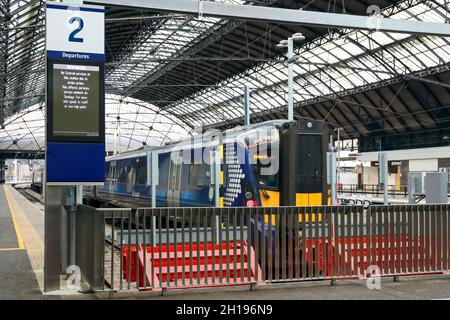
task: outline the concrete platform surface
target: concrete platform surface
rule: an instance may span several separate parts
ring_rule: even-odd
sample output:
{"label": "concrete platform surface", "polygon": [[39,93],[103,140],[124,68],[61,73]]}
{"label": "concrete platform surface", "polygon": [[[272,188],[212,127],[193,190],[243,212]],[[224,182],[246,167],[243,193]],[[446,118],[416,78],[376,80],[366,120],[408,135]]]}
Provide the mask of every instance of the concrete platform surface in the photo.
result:
{"label": "concrete platform surface", "polygon": [[0,252],[0,300],[20,300],[25,299],[29,300],[44,299],[39,287],[39,285],[28,258],[27,254],[25,250],[18,250],[16,251],[6,251]]}
{"label": "concrete platform surface", "polygon": [[365,281],[338,281],[337,286],[330,286],[329,282],[314,282],[275,284],[264,286],[260,286],[251,291],[246,287],[213,288],[190,290],[172,290],[161,296],[160,292],[117,292],[110,295],[106,293],[69,295],[64,295],[60,298],[67,300],[85,300],[108,299],[166,300],[450,300],[450,276],[418,277],[403,278],[398,282],[394,282],[390,279],[382,279],[381,289],[368,289]]}
{"label": "concrete platform surface", "polygon": [[42,286],[44,217],[43,213],[12,187],[0,185],[0,223],[6,231],[1,239],[0,246],[11,245],[10,250],[0,250],[0,299],[67,299],[84,300],[112,298],[117,299],[139,299],[164,300],[169,299],[190,300],[194,299],[203,300],[270,300],[274,299],[317,300],[325,299],[330,300],[349,299],[353,300],[418,299],[450,299],[450,275],[444,276],[422,277],[402,277],[399,283],[387,278],[382,280],[381,289],[368,289],[365,281],[338,281],[337,286],[332,286],[327,282],[311,282],[283,284],[275,284],[264,286],[259,286],[254,290],[250,291],[248,287],[236,287],[205,289],[169,291],[166,296],[161,296],[159,292],[131,292],[115,293],[110,296],[108,292],[93,294],[70,293],[62,291],[52,295],[43,295],[40,290]]}
{"label": "concrete platform surface", "polygon": [[3,188],[0,188],[0,249],[2,251],[11,250],[19,247],[19,241],[17,232],[16,228],[17,226],[14,221],[10,211],[8,199],[7,199],[5,194]]}
{"label": "concrete platform surface", "polygon": [[[20,207],[20,203],[24,204],[22,199],[17,196],[11,186],[2,185],[0,188],[0,300],[11,299],[43,299],[44,297],[41,292],[35,270],[30,262],[30,250],[36,245],[28,240],[33,234],[27,226],[25,220],[26,216]],[[43,255],[43,250],[39,253]]]}

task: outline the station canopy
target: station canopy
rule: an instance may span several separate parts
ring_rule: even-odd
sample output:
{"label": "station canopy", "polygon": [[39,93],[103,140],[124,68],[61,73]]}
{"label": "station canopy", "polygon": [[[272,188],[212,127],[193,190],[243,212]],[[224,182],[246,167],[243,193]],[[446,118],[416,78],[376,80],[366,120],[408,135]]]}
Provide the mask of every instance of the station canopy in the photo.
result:
{"label": "station canopy", "polygon": [[[354,138],[372,134],[393,134],[449,128],[450,114],[450,38],[431,36],[287,25],[257,21],[244,21],[107,7],[106,22],[106,88],[108,95],[106,124],[108,149],[112,151],[116,140],[123,151],[144,145],[161,145],[192,133],[195,127],[223,129],[243,124],[243,85],[249,85],[251,92],[251,122],[287,118],[287,71],[286,52],[275,45],[297,32],[303,33],[306,41],[295,44],[295,54],[300,56],[294,67],[294,100],[296,117],[321,120],[341,129],[343,138]],[[3,27],[9,32],[2,39],[3,66],[0,92],[4,96],[0,118],[0,148],[43,148],[45,67],[44,46],[44,1],[26,1],[0,0]],[[444,23],[450,20],[447,0],[423,1],[419,0],[377,0],[372,2],[380,7],[382,15],[389,18]],[[224,0],[229,3],[365,15],[368,1],[312,0],[267,0],[251,1]]]}
{"label": "station canopy", "polygon": [[[179,140],[186,137],[189,133],[174,116],[168,115],[161,111],[155,106],[131,98],[123,99],[114,95],[107,95],[105,105],[106,150],[110,152],[119,152],[139,148],[145,145],[154,146],[161,146],[173,140]],[[45,142],[45,111],[44,104],[40,103],[22,110],[7,118],[0,132],[0,150],[19,151],[43,150]]]}

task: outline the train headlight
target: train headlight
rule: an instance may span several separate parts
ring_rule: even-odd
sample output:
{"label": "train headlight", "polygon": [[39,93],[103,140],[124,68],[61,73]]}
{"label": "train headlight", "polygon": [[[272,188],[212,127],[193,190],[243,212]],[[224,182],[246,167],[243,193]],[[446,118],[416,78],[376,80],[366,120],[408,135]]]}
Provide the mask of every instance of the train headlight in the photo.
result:
{"label": "train headlight", "polygon": [[245,197],[247,200],[251,200],[253,199],[253,195],[252,192],[249,191],[245,193]]}

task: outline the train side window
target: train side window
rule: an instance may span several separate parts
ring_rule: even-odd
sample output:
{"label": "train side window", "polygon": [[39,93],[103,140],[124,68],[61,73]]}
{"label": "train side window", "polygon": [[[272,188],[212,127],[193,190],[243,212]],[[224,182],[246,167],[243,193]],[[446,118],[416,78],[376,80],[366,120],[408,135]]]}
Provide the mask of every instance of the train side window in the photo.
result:
{"label": "train side window", "polygon": [[127,174],[127,167],[121,167],[119,173],[119,175],[118,182],[123,184],[124,183],[126,182]]}
{"label": "train side window", "polygon": [[115,177],[115,164],[111,162],[111,163],[108,164],[109,169],[108,172],[108,178],[110,179],[114,179]]}
{"label": "train side window", "polygon": [[108,178],[110,178],[111,169],[111,165],[108,161],[105,165],[105,176]]}
{"label": "train side window", "polygon": [[190,164],[189,167],[189,178],[188,183],[190,187],[200,187],[209,185],[209,179],[206,175],[206,166],[203,164]]}
{"label": "train side window", "polygon": [[146,184],[147,176],[147,166],[145,165],[138,167],[137,176],[137,184],[140,185],[144,185]]}
{"label": "train side window", "polygon": [[130,167],[128,171],[128,173],[127,184],[132,185],[136,184],[135,183],[136,174],[136,170],[135,167]]}

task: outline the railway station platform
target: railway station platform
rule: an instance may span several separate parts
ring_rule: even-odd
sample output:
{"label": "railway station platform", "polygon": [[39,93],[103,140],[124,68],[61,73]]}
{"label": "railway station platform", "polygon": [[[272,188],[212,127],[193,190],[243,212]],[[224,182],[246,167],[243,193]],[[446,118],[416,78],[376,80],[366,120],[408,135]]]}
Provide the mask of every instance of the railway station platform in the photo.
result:
{"label": "railway station platform", "polygon": [[44,213],[32,204],[10,185],[0,185],[0,288],[0,300],[17,299],[43,299],[42,290],[44,246],[43,244],[44,234]]}
{"label": "railway station platform", "polygon": [[257,285],[253,291],[246,287],[227,287],[200,289],[173,290],[164,295],[156,291],[136,291],[110,292],[106,290],[102,292],[82,294],[74,291],[61,291],[47,295],[43,293],[44,237],[44,213],[41,207],[35,205],[11,185],[0,185],[0,300],[7,299],[68,299],[72,300],[121,299],[138,299],[161,300],[172,299],[189,300],[193,299],[236,300],[269,300],[273,299],[326,300],[348,299],[353,300],[388,299],[441,299],[450,300],[450,279],[447,274],[418,277],[409,276],[401,277],[400,282],[395,282],[390,278],[382,278],[380,289],[369,289],[365,280],[340,280],[336,286],[330,286],[330,281],[316,281],[296,282],[279,284]]}
{"label": "railway station platform", "polygon": [[114,293],[111,297],[108,293],[94,294],[72,295],[61,296],[61,300],[93,300],[109,298],[120,300],[126,299],[141,300],[227,300],[231,301],[248,300],[260,301],[265,300],[450,300],[450,279],[445,276],[436,276],[423,278],[411,277],[402,278],[398,283],[384,278],[379,289],[369,289],[364,281],[341,281],[335,286],[330,286],[330,282],[319,281],[275,284],[268,286],[260,286],[251,291],[245,288],[240,287],[215,288],[173,291],[166,295],[162,296],[158,293],[152,292]]}

